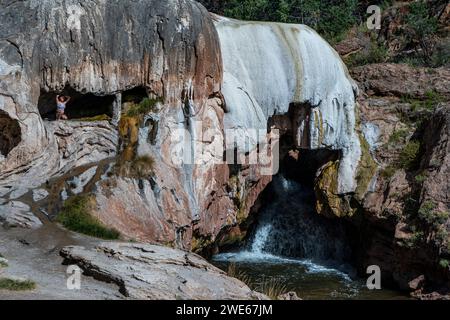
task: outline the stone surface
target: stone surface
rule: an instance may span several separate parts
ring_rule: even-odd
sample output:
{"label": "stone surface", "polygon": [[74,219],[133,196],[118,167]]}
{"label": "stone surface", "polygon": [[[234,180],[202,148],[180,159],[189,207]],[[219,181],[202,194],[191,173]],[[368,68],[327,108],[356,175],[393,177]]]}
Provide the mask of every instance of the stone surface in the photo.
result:
{"label": "stone surface", "polygon": [[[341,151],[343,155],[339,165],[338,192],[342,194],[353,192],[356,188],[356,174],[361,155],[361,148],[356,129],[356,115],[355,111],[358,88],[349,75],[346,67],[334,49],[313,30],[306,26],[275,23],[244,22],[215,16],[216,25],[221,43],[224,67],[224,75],[223,94],[225,98],[227,111],[224,121],[225,129],[237,130],[238,150],[243,153],[252,151],[260,140],[260,136],[249,134],[246,129],[267,131],[269,119],[274,116],[286,114],[293,108],[306,110],[297,114],[295,133],[295,146],[316,150],[324,148]],[[235,141],[228,136],[227,145],[229,149],[234,147]],[[321,59],[315,59],[320,55]]]}
{"label": "stone surface", "polygon": [[259,299],[267,299],[264,295],[254,292],[239,280],[228,277],[223,272],[206,262],[203,258],[188,252],[150,245],[123,243],[104,243],[93,249],[86,249],[82,247],[67,247],[62,249],[61,254],[69,263],[75,263],[92,276],[99,279],[117,284],[121,293],[125,296],[132,299],[146,299],[159,300],[163,299],[180,300],[188,300]]}
{"label": "stone surface", "polygon": [[0,222],[4,225],[8,227],[14,227],[29,228],[33,229],[38,228],[42,226],[42,222],[30,211],[30,207],[22,202],[16,201],[11,201],[4,204],[0,205]]}
{"label": "stone surface", "polygon": [[278,299],[278,300],[293,301],[298,301],[303,299],[299,298],[296,292],[290,292],[279,296]]}
{"label": "stone surface", "polygon": [[47,190],[43,189],[37,189],[33,190],[33,200],[34,202],[38,202],[47,198],[49,194],[49,192]]}
{"label": "stone surface", "polygon": [[359,82],[361,89],[374,95],[381,96],[389,96],[406,97],[410,96],[420,98],[426,98],[427,93],[434,92],[447,98],[450,98],[450,70],[447,68],[438,68],[434,69],[426,68],[417,68],[411,67],[405,64],[372,64],[359,67],[352,69],[351,73],[355,80]]}
{"label": "stone surface", "polygon": [[[191,87],[196,89],[192,97],[199,109],[208,97],[220,90],[221,76],[221,58],[216,32],[205,9],[194,1],[135,1],[131,7],[125,2],[108,3],[101,1],[94,1],[88,4],[75,0],[35,2],[31,1],[1,3],[0,8],[0,32],[5,40],[0,41],[0,106],[2,123],[10,129],[1,131],[2,154],[8,154],[0,166],[1,184],[15,182],[24,176],[37,187],[47,178],[62,169],[58,152],[58,141],[40,117],[37,107],[40,91],[61,91],[66,84],[78,92],[101,95],[112,94],[134,87],[143,86],[156,97],[164,97],[168,104],[177,105],[182,98],[182,93]],[[63,154],[79,151],[77,144],[70,144]],[[73,20],[70,14],[74,12],[80,13]],[[89,154],[83,154],[85,161]]]}

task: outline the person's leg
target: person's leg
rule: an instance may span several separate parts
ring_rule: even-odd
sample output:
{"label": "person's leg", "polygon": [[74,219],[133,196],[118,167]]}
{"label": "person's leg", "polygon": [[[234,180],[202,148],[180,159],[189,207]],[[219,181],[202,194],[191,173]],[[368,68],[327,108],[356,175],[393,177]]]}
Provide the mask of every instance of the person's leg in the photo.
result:
{"label": "person's leg", "polygon": [[63,113],[61,116],[62,120],[68,120],[68,117]]}

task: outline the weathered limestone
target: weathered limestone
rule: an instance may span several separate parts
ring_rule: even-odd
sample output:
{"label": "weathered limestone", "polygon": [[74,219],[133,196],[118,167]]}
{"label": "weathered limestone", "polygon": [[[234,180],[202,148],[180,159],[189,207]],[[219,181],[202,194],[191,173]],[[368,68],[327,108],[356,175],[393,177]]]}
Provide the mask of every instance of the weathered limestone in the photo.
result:
{"label": "weathered limestone", "polygon": [[191,253],[158,246],[126,243],[104,243],[93,249],[86,249],[82,247],[67,247],[62,250],[61,254],[67,262],[76,264],[95,278],[117,284],[121,293],[127,298],[136,299],[168,300],[249,300],[255,300],[268,299],[264,295],[251,290],[243,283],[236,279],[228,277],[225,273],[208,263],[201,257]]}

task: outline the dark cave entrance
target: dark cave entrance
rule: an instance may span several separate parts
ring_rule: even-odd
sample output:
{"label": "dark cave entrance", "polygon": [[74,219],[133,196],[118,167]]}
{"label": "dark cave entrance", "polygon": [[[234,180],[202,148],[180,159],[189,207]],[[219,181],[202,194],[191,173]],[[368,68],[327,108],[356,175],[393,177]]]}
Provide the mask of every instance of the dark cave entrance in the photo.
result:
{"label": "dark cave entrance", "polygon": [[7,113],[0,109],[0,156],[7,157],[10,152],[21,142],[21,129],[18,121],[11,118]]}
{"label": "dark cave entrance", "polygon": [[70,87],[66,87],[64,90],[59,92],[55,91],[42,91],[39,99],[38,106],[39,111],[43,119],[52,120],[56,120],[56,95],[63,95],[71,97],[71,99],[66,108],[65,113],[68,116],[69,120],[82,120],[97,117],[103,119],[112,118],[114,105],[116,99],[115,95],[98,95],[91,93],[81,93]]}
{"label": "dark cave entrance", "polygon": [[129,90],[124,91],[122,94],[122,103],[125,104],[130,103],[137,104],[141,103],[144,99],[149,97],[146,87],[140,86],[139,87],[135,87]]}

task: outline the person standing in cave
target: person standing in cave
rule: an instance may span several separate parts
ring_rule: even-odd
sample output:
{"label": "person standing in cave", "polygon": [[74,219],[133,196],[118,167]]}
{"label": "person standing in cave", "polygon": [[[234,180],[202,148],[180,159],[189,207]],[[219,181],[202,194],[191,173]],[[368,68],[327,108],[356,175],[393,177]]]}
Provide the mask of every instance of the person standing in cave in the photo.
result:
{"label": "person standing in cave", "polygon": [[67,96],[63,96],[57,95],[56,99],[57,107],[56,119],[59,120],[68,120],[68,118],[65,114],[65,111],[67,104],[71,99],[71,98]]}

